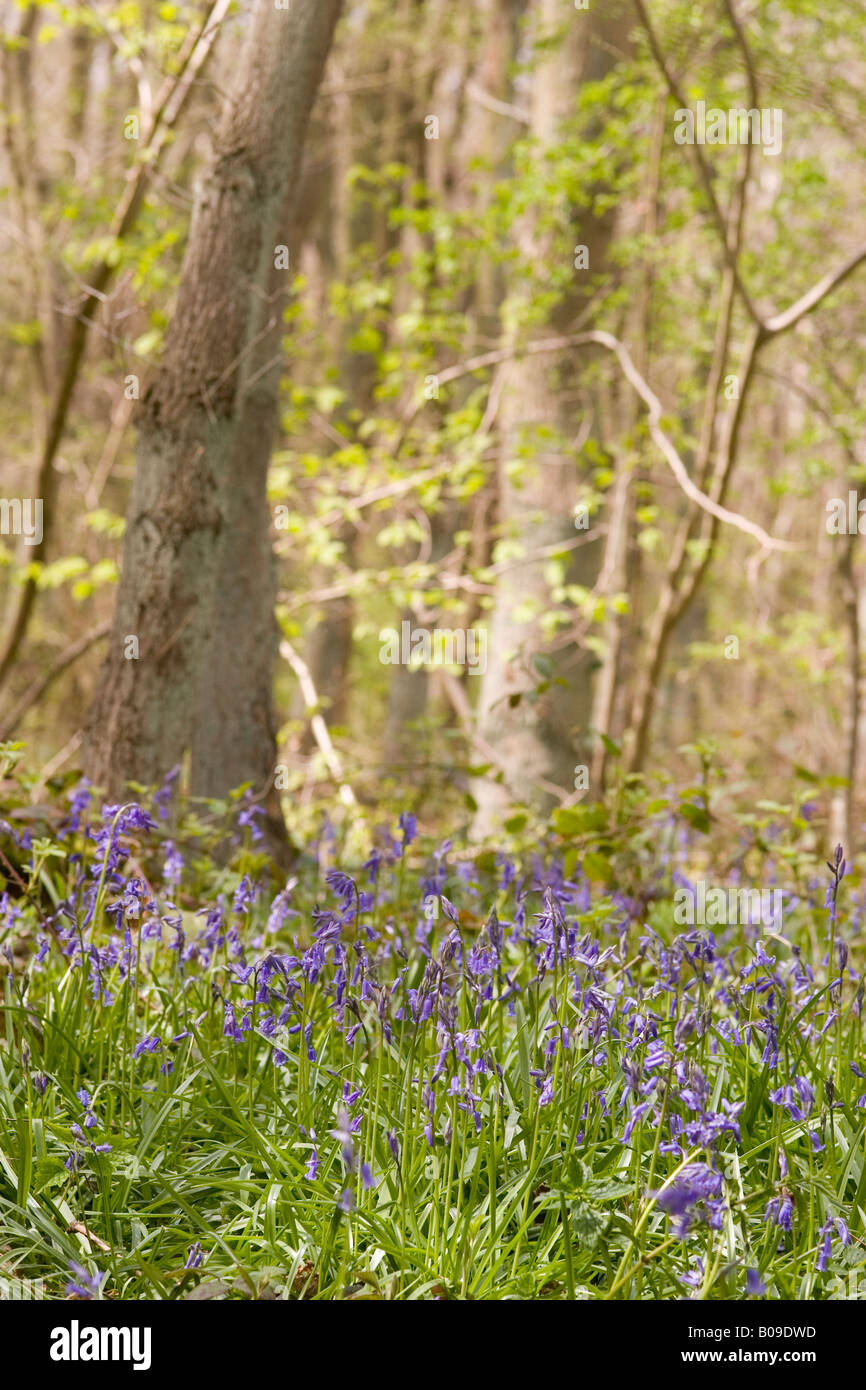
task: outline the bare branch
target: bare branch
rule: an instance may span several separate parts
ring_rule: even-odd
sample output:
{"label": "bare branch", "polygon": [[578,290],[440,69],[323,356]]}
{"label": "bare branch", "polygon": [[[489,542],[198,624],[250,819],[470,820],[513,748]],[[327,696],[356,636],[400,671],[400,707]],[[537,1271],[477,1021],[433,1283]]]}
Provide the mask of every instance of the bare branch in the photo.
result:
{"label": "bare branch", "polygon": [[759,107],[758,85],[756,71],[751,51],[747,41],[744,29],[734,7],[733,0],[724,0],[725,7],[743,57],[746,69],[749,92],[749,103],[752,108]]}
{"label": "bare branch", "polygon": [[530,120],[530,113],[525,109],[500,100],[488,93],[475,81],[469,80],[466,85],[466,94],[480,105],[494,113],[509,117],[522,124],[528,124]]}
{"label": "bare branch", "polygon": [[791,329],[816,307],[866,260],[866,244],[854,252],[842,266],[826,275],[786,310],[766,320],[763,325],[762,337],[773,337]]}
{"label": "bare branch", "polygon": [[79,638],[63,651],[56,661],[45,674],[32,683],[0,723],[0,741],[7,739],[21,721],[24,716],[41,698],[47,690],[62,673],[100,640],[109,634],[112,622],[107,621]]}
{"label": "bare branch", "polygon": [[[700,146],[693,142],[689,147],[699,180],[709,206],[712,218],[720,238],[726,263],[732,272],[738,292],[749,314],[756,324],[761,326],[763,322],[741,277],[737,256],[730,243],[728,225],[715,194],[711,172]],[[689,107],[682,91],[665,58],[650,20],[643,0],[633,0],[646,33],[652,55],[678,108],[684,110]]]}
{"label": "bare branch", "polygon": [[339,788],[340,799],[348,808],[357,809],[358,803],[352,787],[347,783],[341,761],[331,739],[325,720],[317,710],[319,699],[309,668],[288,640],[284,637],[280,643],[280,653],[289,664],[298,680],[310,718],[311,728],[329,771]]}
{"label": "bare branch", "polygon": [[650,432],[684,493],[699,507],[717,520],[733,526],[756,539],[764,548],[772,550],[789,550],[798,548],[792,543],[774,539],[757,524],[717,503],[694,483],[672,442],[661,427],[662,407],[657,397],[635,366],[625,346],[609,333],[597,329],[585,332],[534,341],[511,348],[493,350],[451,367],[437,375],[441,384],[519,356],[563,351],[569,348],[595,344],[614,352],[627,379],[647,406]]}
{"label": "bare branch", "polygon": [[767,550],[793,550],[799,548],[793,543],[774,539],[757,524],[721,505],[706,494],[691,479],[677,450],[660,424],[663,412],[660,401],[635,367],[625,346],[610,334],[599,330],[575,336],[586,342],[593,342],[605,347],[615,354],[626,378],[647,405],[649,433],[665,458],[682,490],[692,502],[717,520],[733,526],[756,539]]}

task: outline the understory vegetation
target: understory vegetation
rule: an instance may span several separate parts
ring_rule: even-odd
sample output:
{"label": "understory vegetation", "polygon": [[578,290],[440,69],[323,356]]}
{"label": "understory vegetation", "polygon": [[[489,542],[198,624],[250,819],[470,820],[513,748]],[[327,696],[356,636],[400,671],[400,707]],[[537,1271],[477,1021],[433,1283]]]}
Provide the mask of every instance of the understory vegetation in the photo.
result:
{"label": "understory vegetation", "polygon": [[[626,779],[605,803],[557,812],[541,835],[518,823],[497,851],[427,837],[410,811],[372,829],[362,857],[352,852],[345,828],[325,817],[287,880],[275,878],[260,845],[259,813],[244,794],[229,809],[235,832],[227,845],[213,806],[178,804],[171,778],[156,796],[104,807],[86,783],[57,784],[51,827],[34,819],[17,746],[3,749],[6,817],[0,824],[3,869],[0,1058],[0,1271],[5,1279],[42,1279],[48,1297],[109,1298],[506,1299],[839,1298],[864,1272],[866,1080],[862,1042],[862,892],[839,847],[826,859],[825,824],[807,796],[736,817],[724,809],[724,783],[705,758],[700,787],[650,789],[642,778]],[[674,898],[706,881],[742,889],[761,882],[781,894],[781,918],[677,926]]]}

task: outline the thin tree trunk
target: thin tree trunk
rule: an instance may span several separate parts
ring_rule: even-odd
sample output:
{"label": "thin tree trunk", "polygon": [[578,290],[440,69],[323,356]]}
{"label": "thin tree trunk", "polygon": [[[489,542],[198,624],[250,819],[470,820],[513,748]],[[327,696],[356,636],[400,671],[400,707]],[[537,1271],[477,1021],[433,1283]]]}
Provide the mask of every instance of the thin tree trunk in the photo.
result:
{"label": "thin tree trunk", "polygon": [[[47,422],[45,439],[34,481],[33,495],[43,500],[43,525],[41,541],[26,550],[28,564],[42,563],[47,553],[56,515],[59,480],[54,466],[85,354],[90,330],[114,273],[115,259],[98,261],[88,276],[88,288],[72,323]],[[167,80],[159,97],[142,159],[131,169],[110,229],[111,241],[123,241],[135,224],[153,171],[158,166],[167,138],[211,52],[218,27],[230,0],[212,0],[201,27],[191,31],[178,59],[177,72]],[[37,595],[36,579],[30,575],[14,596],[0,650],[0,687],[6,681],[26,635]]]}
{"label": "thin tree trunk", "polygon": [[844,792],[844,819],[842,841],[850,857],[857,851],[854,829],[855,788],[857,783],[860,737],[861,635],[857,586],[854,568],[855,555],[859,534],[855,531],[846,537],[839,561],[839,570],[847,631],[845,712],[843,725],[844,737],[845,763],[842,774],[846,780]]}
{"label": "thin tree trunk", "polygon": [[[591,657],[571,643],[554,650],[544,634],[542,618],[549,605],[547,566],[536,561],[500,575],[489,629],[488,663],[479,698],[479,735],[510,771],[506,778],[476,778],[472,789],[477,806],[474,833],[488,836],[511,800],[519,798],[547,809],[554,799],[552,786],[571,791],[575,761],[585,756],[592,701]],[[548,442],[540,454],[537,443],[549,430],[570,429],[562,407],[563,383],[574,371],[569,353],[558,356],[529,356],[507,363],[500,408],[499,524],[507,538],[518,539],[529,552],[574,539],[578,480],[574,459]],[[607,45],[595,47],[602,30],[609,36],[626,32],[619,14],[601,21],[593,15],[565,19],[559,0],[542,0],[537,7],[538,68],[533,83],[528,132],[542,150],[555,148],[564,121],[574,109],[575,92],[582,80],[600,78],[614,61]],[[603,264],[614,218],[575,220],[575,242],[588,245],[590,275],[596,276]],[[565,581],[591,587],[599,568],[598,546],[584,546],[569,566]],[[518,224],[517,241],[527,262],[545,258],[544,238],[531,212]],[[552,325],[561,331],[570,325],[587,296],[577,288],[552,315]],[[532,663],[543,655],[549,659],[550,676],[541,695],[533,692],[542,679]],[[562,37],[553,51],[545,53],[543,42],[560,33]],[[529,444],[532,456],[516,470],[515,461],[524,458]]]}
{"label": "thin tree trunk", "polygon": [[[605,617],[603,653],[595,684],[591,724],[595,740],[591,766],[590,785],[595,796],[603,792],[610,753],[601,735],[614,738],[615,699],[621,684],[623,645],[631,617],[616,611],[609,602]],[[599,592],[607,599],[618,593],[636,594],[637,589],[629,586],[630,571],[634,566],[630,550],[633,545],[631,495],[632,471],[627,457],[631,444],[629,439],[616,462],[616,475],[607,510],[608,526]],[[657,233],[659,192],[665,129],[666,100],[657,99],[644,196],[645,211],[642,231],[647,245],[652,247]],[[648,256],[641,265],[638,297],[633,317],[635,344],[634,361],[639,372],[646,378],[649,360],[649,342],[653,268]],[[641,414],[638,399],[632,395],[624,406],[629,435]]]}
{"label": "thin tree trunk", "polygon": [[[193,218],[175,311],[159,371],[143,402],[136,471],[128,514],[122,577],[109,653],[86,732],[86,769],[94,781],[116,793],[128,779],[154,784],[191,749],[191,791],[218,797],[248,781],[267,805],[274,847],[286,840],[273,783],[275,752],[271,686],[277,636],[273,612],[274,579],[265,481],[277,415],[283,269],[277,269],[284,214],[296,187],[307,123],[341,6],[340,0],[295,0],[288,11],[258,0],[239,60],[237,80],[219,129],[214,159]],[[137,638],[139,659],[130,659],[129,637]]]}

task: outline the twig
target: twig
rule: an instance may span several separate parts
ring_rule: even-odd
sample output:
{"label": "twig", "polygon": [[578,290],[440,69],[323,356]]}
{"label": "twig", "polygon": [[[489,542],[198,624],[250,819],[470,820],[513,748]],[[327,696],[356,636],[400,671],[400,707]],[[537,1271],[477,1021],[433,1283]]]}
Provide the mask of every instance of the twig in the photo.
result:
{"label": "twig", "polygon": [[522,124],[529,124],[531,119],[529,111],[498,99],[487,92],[476,82],[470,79],[467,83],[465,89],[468,96],[486,109],[494,113],[509,117]]}
{"label": "twig", "polygon": [[[737,256],[729,242],[728,225],[715,194],[711,172],[700,146],[692,142],[689,149],[721,243],[726,262],[733,275],[740,296],[746,308],[756,325],[763,328],[763,322],[741,277]],[[678,108],[684,110],[689,108],[685,96],[670,68],[656,36],[643,0],[634,0],[639,17],[645,30],[652,55]]]}
{"label": "twig", "polygon": [[34,681],[8,713],[0,724],[0,741],[6,740],[14,730],[24,716],[39,700],[45,692],[62,673],[97,642],[110,633],[111,623],[107,621],[84,635],[65,649],[46,674]]}
{"label": "twig", "polygon": [[78,1221],[73,1221],[68,1225],[67,1230],[71,1233],[75,1233],[83,1236],[100,1250],[105,1253],[110,1253],[112,1247],[89,1229],[84,1222]]}
{"label": "twig", "polygon": [[[481,754],[509,778],[512,772],[505,761],[476,729],[472,710],[461,682],[448,671],[440,671],[439,675],[446,695],[453,708],[466,738]],[[534,778],[533,782],[540,789],[552,794],[563,805],[569,799],[569,795],[562,787],[543,778]]]}
{"label": "twig", "polygon": [[284,637],[280,643],[280,654],[287,660],[298,680],[310,719],[311,728],[329,771],[338,785],[340,798],[345,806],[358,810],[358,802],[353,790],[346,780],[341,761],[331,739],[325,720],[317,710],[319,699],[309,668],[288,640]]}

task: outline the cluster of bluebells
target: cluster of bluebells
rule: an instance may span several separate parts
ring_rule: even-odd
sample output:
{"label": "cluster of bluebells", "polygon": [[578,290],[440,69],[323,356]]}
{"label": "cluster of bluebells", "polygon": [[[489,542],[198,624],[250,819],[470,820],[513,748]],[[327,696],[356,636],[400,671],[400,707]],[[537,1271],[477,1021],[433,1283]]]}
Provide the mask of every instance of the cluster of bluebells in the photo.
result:
{"label": "cluster of bluebells", "polygon": [[[840,1102],[830,1090],[818,1096],[805,1068],[788,1060],[818,1047],[841,1015],[844,984],[858,986],[836,910],[845,861],[838,849],[826,902],[833,946],[827,962],[835,977],[829,991],[795,947],[784,952],[760,936],[760,928],[665,930],[648,920],[648,899],[613,890],[600,906],[584,873],[541,851],[525,862],[497,853],[490,883],[445,840],[420,872],[411,904],[401,894],[407,856],[418,835],[415,815],[401,815],[397,836],[383,832],[360,870],[330,869],[316,885],[315,908],[305,912],[293,877],[274,893],[250,874],[198,911],[193,929],[178,907],[188,867],[169,819],[174,783],[170,780],[155,798],[153,814],[138,805],[107,806],[91,827],[91,789],[74,792],[63,834],[87,839],[74,891],[59,905],[50,924],[70,969],[81,971],[96,1007],[122,1008],[143,971],[168,962],[183,1011],[196,981],[206,981],[212,1008],[191,1010],[177,1030],[143,1013],[130,1052],[139,1084],[166,1085],[216,1016],[221,1046],[245,1060],[268,1058],[276,1088],[304,1081],[310,1095],[335,1078],[333,1111],[315,1127],[299,1118],[286,1140],[300,1157],[304,1184],[330,1195],[344,1213],[374,1196],[387,1177],[399,1183],[405,1136],[435,1152],[461,1136],[498,1135],[521,1096],[541,1118],[561,1105],[575,1120],[562,1131],[563,1156],[614,1149],[628,1169],[633,1153],[652,1155],[653,1199],[678,1240],[721,1228],[730,1203],[725,1155],[741,1146],[747,1096],[725,1093],[720,1077],[759,1073],[770,1079],[762,1102],[781,1136],[763,1219],[785,1240],[797,1219],[786,1150],[808,1157],[825,1151]],[[380,1138],[375,1128],[386,1112],[365,1082],[365,1065],[372,1054],[394,1060],[402,1093],[390,1109],[404,1117]],[[97,1141],[98,1116],[84,1089],[67,1167],[72,1171],[111,1145]],[[239,843],[255,846],[261,837],[259,808],[247,797],[237,812]],[[157,887],[144,877],[131,848],[139,839],[160,853],[164,879]],[[825,1270],[835,1242],[850,1240],[842,1216],[832,1216],[822,1228],[818,1268]],[[526,1067],[514,1085],[516,1034],[526,1045]],[[657,872],[681,873],[687,846],[681,841],[676,856]],[[681,1278],[697,1289],[704,1275],[698,1262]],[[721,1066],[727,1051],[749,1060],[742,1069]],[[747,1293],[757,1293],[763,1282],[757,1269],[748,1272]],[[319,850],[333,854],[333,832],[324,827]],[[186,1268],[198,1268],[202,1250],[190,1246]],[[797,1048],[783,1044],[794,1017]],[[859,1014],[862,990],[845,1007]]]}
{"label": "cluster of bluebells", "polygon": [[672,1219],[674,1234],[685,1237],[699,1216],[713,1229],[720,1229],[726,1208],[722,1195],[723,1187],[722,1175],[708,1164],[694,1163],[682,1168],[673,1182],[656,1194],[657,1203]]}

